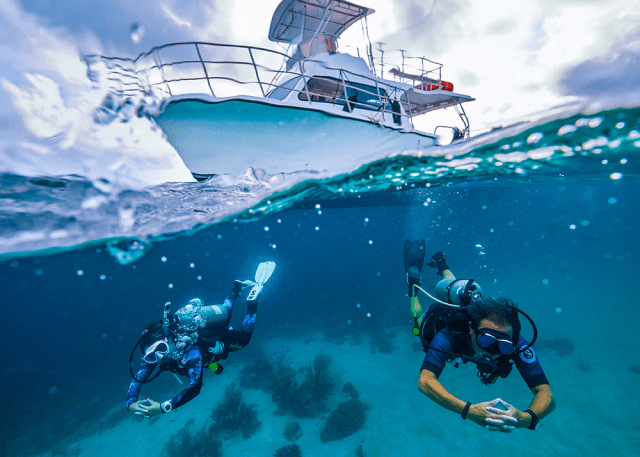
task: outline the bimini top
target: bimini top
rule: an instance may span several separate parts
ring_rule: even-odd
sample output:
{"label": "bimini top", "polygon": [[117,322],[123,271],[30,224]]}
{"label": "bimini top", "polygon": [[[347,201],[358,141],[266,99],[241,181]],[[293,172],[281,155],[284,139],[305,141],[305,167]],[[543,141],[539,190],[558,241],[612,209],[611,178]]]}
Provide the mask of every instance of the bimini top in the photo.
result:
{"label": "bimini top", "polygon": [[334,41],[349,27],[354,23],[370,14],[375,13],[373,9],[361,6],[342,0],[283,0],[276,9],[273,15],[268,38],[272,42],[297,43],[309,41],[318,34],[333,38]]}

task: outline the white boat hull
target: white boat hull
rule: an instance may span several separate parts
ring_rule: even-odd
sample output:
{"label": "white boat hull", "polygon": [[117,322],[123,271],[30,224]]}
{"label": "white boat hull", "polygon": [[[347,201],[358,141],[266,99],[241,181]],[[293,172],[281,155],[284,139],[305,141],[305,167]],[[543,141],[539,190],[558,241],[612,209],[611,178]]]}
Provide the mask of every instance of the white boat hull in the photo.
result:
{"label": "white boat hull", "polygon": [[363,164],[392,152],[434,146],[437,142],[433,135],[415,131],[408,132],[380,126],[370,121],[338,116],[318,110],[286,106],[244,99],[229,99],[222,101],[213,101],[184,97],[167,103],[155,119],[194,176],[201,177],[225,174],[236,176],[243,174],[249,167],[263,169],[268,173],[318,172],[325,177],[351,171]]}

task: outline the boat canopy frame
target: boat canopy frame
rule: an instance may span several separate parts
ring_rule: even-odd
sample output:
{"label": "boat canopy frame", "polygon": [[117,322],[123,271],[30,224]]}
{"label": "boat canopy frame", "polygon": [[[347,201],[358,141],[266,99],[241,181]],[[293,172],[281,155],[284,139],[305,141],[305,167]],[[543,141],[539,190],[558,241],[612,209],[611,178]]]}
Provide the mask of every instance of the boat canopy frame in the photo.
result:
{"label": "boat canopy frame", "polygon": [[322,34],[337,40],[343,32],[356,22],[375,12],[373,9],[357,5],[344,0],[283,0],[278,6],[273,14],[268,37],[269,41],[294,44],[312,40]]}

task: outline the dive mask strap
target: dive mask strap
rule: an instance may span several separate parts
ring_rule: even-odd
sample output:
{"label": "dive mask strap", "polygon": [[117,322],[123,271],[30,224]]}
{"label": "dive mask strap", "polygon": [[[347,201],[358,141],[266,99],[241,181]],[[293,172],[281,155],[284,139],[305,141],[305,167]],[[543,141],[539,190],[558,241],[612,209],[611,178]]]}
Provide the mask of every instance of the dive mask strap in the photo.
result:
{"label": "dive mask strap", "polygon": [[164,304],[163,321],[163,329],[166,337],[168,338],[170,334],[170,326],[169,315],[171,308],[171,304],[172,303],[168,302]]}

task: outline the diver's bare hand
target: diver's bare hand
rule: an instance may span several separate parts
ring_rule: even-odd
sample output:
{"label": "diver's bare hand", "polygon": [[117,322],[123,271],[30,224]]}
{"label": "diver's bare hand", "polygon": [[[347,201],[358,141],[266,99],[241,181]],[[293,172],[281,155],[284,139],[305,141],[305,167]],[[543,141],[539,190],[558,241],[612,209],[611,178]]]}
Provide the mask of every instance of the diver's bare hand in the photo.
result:
{"label": "diver's bare hand", "polygon": [[514,430],[517,423],[517,419],[510,415],[510,409],[504,410],[497,407],[498,405],[511,406],[499,398],[488,402],[480,403],[470,406],[469,417],[477,424],[485,427],[491,431],[499,431],[508,433]]}
{"label": "diver's bare hand", "polygon": [[133,411],[135,415],[140,415],[148,419],[156,416],[162,414],[160,403],[154,401],[149,398],[145,400],[139,401],[134,403],[129,406],[129,411]]}
{"label": "diver's bare hand", "polygon": [[[511,405],[501,399],[497,399],[498,401],[495,406],[491,406],[487,407],[487,411],[498,415],[500,419],[490,418],[486,419],[487,424],[486,428],[491,431],[500,431],[506,433],[511,432],[517,428],[519,423],[518,418],[520,416],[521,412]],[[501,408],[496,407],[499,404]]]}

